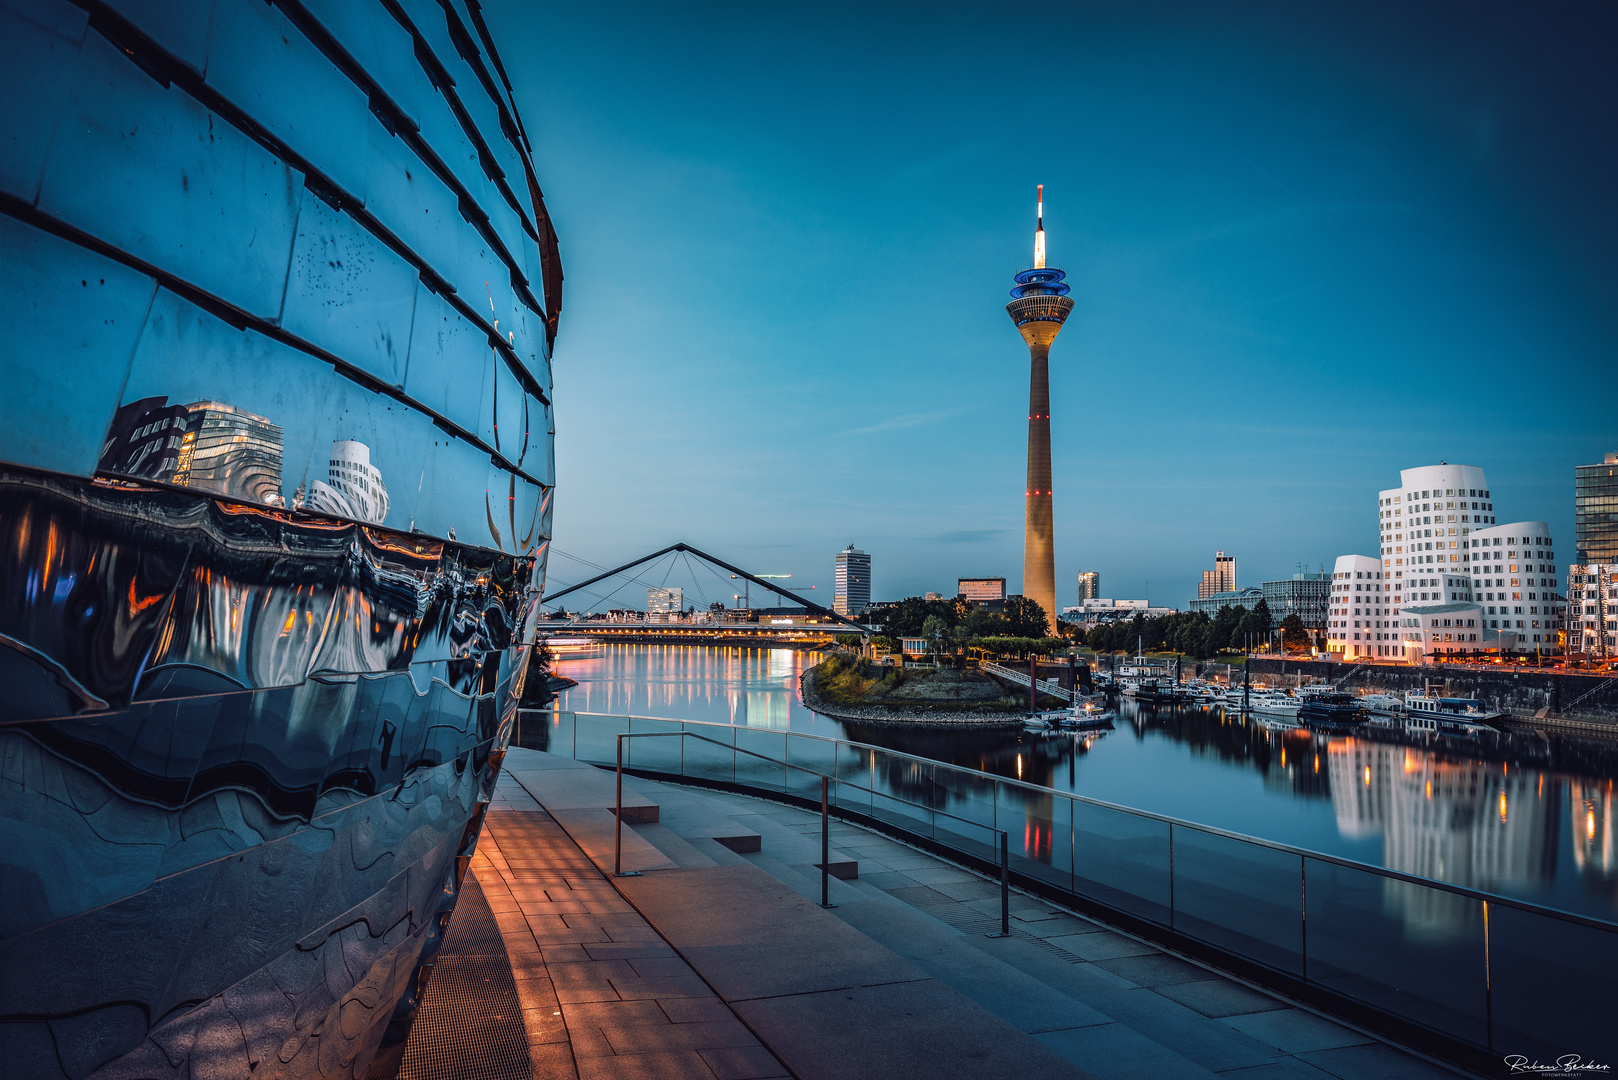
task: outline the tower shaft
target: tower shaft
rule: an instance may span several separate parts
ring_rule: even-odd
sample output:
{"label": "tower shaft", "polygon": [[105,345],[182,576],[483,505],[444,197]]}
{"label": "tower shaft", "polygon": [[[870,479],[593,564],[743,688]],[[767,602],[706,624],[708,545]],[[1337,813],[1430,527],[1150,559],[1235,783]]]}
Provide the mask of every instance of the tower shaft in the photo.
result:
{"label": "tower shaft", "polygon": [[1047,615],[1047,633],[1053,625],[1056,612],[1054,554],[1054,532],[1050,427],[1050,403],[1048,370],[1049,342],[1030,341],[1030,376],[1023,586],[1024,595],[1038,603]]}

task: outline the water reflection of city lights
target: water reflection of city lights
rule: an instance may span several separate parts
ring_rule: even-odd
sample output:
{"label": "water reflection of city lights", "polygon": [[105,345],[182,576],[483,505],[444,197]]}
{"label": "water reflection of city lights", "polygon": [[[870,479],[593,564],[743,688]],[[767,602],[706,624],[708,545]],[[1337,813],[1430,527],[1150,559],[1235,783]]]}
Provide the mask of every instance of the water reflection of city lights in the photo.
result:
{"label": "water reflection of city lights", "polygon": [[1369,766],[1365,766],[1363,772],[1363,781],[1365,786],[1369,787],[1371,783],[1371,770]]}
{"label": "water reflection of city lights", "polygon": [[1502,791],[1499,796],[1499,815],[1502,823],[1507,823],[1507,808],[1508,802],[1506,793]]}

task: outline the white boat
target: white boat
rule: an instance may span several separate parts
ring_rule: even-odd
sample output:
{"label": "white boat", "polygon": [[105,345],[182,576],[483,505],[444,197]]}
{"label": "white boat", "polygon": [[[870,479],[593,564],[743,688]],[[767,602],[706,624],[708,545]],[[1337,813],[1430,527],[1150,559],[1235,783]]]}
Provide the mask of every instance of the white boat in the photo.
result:
{"label": "white boat", "polygon": [[1377,693],[1361,695],[1360,702],[1365,710],[1374,715],[1395,715],[1403,711],[1403,700],[1396,695]]}
{"label": "white boat", "polygon": [[1047,727],[1074,730],[1111,727],[1116,714],[1107,709],[1104,694],[1077,697],[1072,706],[1066,709],[1046,711],[1038,714],[1037,720]]}
{"label": "white boat", "polygon": [[1488,727],[1505,716],[1502,712],[1488,709],[1483,701],[1476,699],[1437,697],[1430,688],[1420,692],[1412,691],[1404,695],[1404,711],[1407,722],[1413,719],[1426,719],[1434,721],[1442,728],[1446,725],[1455,729]]}
{"label": "white boat", "polygon": [[1267,691],[1251,693],[1247,707],[1248,712],[1272,716],[1296,716],[1300,708],[1300,701],[1279,690],[1265,690]]}

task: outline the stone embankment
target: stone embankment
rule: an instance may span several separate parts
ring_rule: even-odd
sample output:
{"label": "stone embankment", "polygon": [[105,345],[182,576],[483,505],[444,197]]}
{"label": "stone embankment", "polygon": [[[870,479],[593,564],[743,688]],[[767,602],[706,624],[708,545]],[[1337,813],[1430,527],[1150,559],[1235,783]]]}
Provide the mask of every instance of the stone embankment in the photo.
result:
{"label": "stone embankment", "polygon": [[916,702],[902,706],[878,705],[847,705],[829,701],[815,690],[816,667],[802,672],[800,679],[800,696],[804,705],[816,713],[868,725],[885,725],[914,729],[960,730],[1020,730],[1023,725],[1022,715],[1015,713],[980,711],[969,711],[944,702],[933,704]]}

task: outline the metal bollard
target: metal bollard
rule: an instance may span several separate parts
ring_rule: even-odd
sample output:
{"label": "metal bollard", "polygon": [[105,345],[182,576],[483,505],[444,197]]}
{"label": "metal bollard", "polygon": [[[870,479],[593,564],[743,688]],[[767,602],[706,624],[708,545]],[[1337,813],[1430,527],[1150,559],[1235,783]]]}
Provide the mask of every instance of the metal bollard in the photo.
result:
{"label": "metal bollard", "polygon": [[829,779],[822,775],[821,794],[822,840],[821,850],[822,894],[821,907],[827,909],[834,907],[829,901]]}
{"label": "metal bollard", "polygon": [[616,789],[614,877],[639,876],[639,871],[623,872],[621,866],[622,797],[623,753],[623,733],[616,735]]}
{"label": "metal bollard", "polygon": [[1001,848],[1000,868],[1001,872],[1001,927],[999,932],[986,934],[987,937],[996,938],[1010,937],[1009,916],[1009,849],[1008,832],[1000,832]]}

